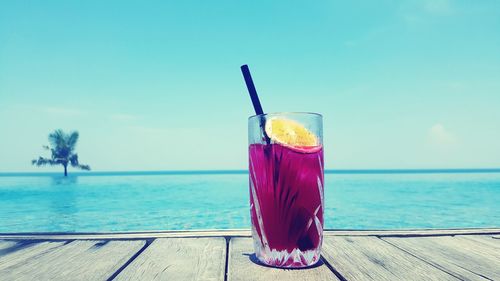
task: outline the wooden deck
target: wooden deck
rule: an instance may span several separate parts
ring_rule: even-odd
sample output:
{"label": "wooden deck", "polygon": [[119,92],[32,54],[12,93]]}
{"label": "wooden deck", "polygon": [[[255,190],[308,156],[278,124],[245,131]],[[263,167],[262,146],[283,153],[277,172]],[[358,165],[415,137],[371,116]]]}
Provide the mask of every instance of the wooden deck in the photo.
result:
{"label": "wooden deck", "polygon": [[318,266],[300,270],[284,270],[258,265],[255,261],[249,230],[112,233],[64,234],[0,234],[0,280],[270,280],[274,281],[283,280],[500,280],[500,229],[460,229],[452,230],[370,231],[325,231],[322,258]]}

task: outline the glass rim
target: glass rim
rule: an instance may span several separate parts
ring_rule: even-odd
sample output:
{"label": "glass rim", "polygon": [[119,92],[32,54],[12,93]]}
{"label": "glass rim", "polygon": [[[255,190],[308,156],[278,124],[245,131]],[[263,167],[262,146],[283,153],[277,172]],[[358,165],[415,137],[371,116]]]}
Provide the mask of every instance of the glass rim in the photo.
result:
{"label": "glass rim", "polygon": [[323,115],[319,113],[313,112],[270,112],[272,113],[268,113],[253,115],[247,118],[250,119],[257,117],[269,116],[286,115],[314,115],[323,118]]}

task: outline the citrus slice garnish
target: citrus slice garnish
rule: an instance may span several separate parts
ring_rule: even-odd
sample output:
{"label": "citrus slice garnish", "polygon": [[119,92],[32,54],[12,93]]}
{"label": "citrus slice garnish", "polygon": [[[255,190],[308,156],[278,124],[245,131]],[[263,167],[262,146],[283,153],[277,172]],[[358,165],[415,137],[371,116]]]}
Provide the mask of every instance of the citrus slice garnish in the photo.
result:
{"label": "citrus slice garnish", "polygon": [[301,152],[313,152],[318,151],[321,147],[317,136],[310,131],[301,124],[295,121],[282,118],[274,117],[266,120],[265,131],[269,138],[275,142]]}

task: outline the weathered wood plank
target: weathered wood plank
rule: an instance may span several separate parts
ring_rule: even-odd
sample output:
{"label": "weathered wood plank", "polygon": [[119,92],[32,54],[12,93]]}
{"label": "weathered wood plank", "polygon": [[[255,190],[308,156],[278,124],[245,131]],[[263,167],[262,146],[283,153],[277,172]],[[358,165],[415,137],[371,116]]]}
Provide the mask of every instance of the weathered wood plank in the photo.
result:
{"label": "weathered wood plank", "polygon": [[175,231],[153,232],[134,232],[112,233],[36,233],[0,234],[0,239],[21,239],[26,240],[33,239],[40,240],[38,239],[49,240],[64,240],[87,239],[99,240],[100,239],[112,239],[116,240],[123,239],[144,239],[167,238],[189,238],[212,237],[221,237],[225,236],[236,237],[250,237],[251,235],[250,230],[221,230],[199,231],[195,230],[193,231]]}
{"label": "weathered wood plank", "polygon": [[234,238],[230,240],[229,248],[227,280],[231,281],[256,280],[254,281],[265,280],[271,280],[275,281],[284,280],[309,280],[313,281],[320,280],[339,280],[333,272],[329,270],[327,266],[323,264],[316,267],[298,270],[280,269],[268,267],[257,264],[249,258],[254,254],[253,244],[251,238]]}
{"label": "weathered wood plank", "polygon": [[427,262],[464,280],[485,280],[483,276],[492,280],[500,280],[500,259],[496,259],[489,253],[485,253],[485,247],[481,244],[473,241],[447,236],[440,236],[441,237],[395,238],[381,238],[384,240],[426,261]]}
{"label": "weathered wood plank", "polygon": [[154,240],[151,245],[119,274],[114,280],[214,280],[224,280],[226,252],[226,239],[219,237],[217,238],[163,238]]}
{"label": "weathered wood plank", "polygon": [[500,239],[496,239],[494,238],[490,235],[461,235],[459,236],[455,236],[456,239],[462,239],[466,241],[471,241],[475,243],[478,243],[478,245],[483,245],[487,247],[487,251],[494,250],[495,255],[496,253],[500,254]]}
{"label": "weathered wood plank", "polygon": [[[40,242],[44,236],[28,235],[28,240],[22,240],[20,235],[6,235],[8,240],[0,240],[0,280],[40,280],[51,279],[92,280],[107,279],[146,244],[144,240],[129,240],[142,238],[171,237],[164,239],[157,239],[117,276],[117,280],[143,279],[198,280],[224,280],[225,252],[226,246],[224,237],[237,236],[230,240],[230,247],[228,263],[228,280],[338,280],[326,265],[302,270],[288,270],[276,269],[255,264],[248,257],[253,254],[253,246],[247,230],[239,230],[217,231],[199,231],[119,233],[99,233],[98,237],[116,237],[114,241],[95,241],[96,234],[45,234],[57,241]],[[383,280],[448,280],[454,277],[464,280],[500,280],[500,238],[498,229],[466,229],[462,230],[356,231],[326,231],[323,253],[323,258],[348,280],[372,279]],[[73,241],[65,246],[68,238],[78,238],[86,240]],[[177,237],[206,237],[204,238],[179,238]],[[203,257],[198,261],[194,261],[196,256]],[[219,272],[212,276],[209,272]],[[210,246],[213,241],[218,242]]]}
{"label": "weathered wood plank", "polygon": [[[251,233],[249,229],[238,230],[201,230],[179,231],[162,231],[150,232],[152,231],[136,232],[106,233],[14,233],[10,234],[4,233],[0,233],[0,239],[26,239],[62,240],[85,239],[144,239],[184,237],[219,237],[223,236],[232,237],[251,237]],[[328,230],[324,232],[325,236],[382,236],[418,236],[441,235],[470,235],[481,234],[500,235],[500,228],[472,228],[470,229],[450,229],[396,230]]]}
{"label": "weathered wood plank", "polygon": [[[17,263],[1,269],[0,274],[4,280],[15,280],[19,279],[26,280],[106,280],[146,243],[137,239],[136,241],[74,241],[70,243],[39,254],[21,263]],[[5,257],[9,258],[10,254]]]}
{"label": "weathered wood plank", "polygon": [[332,236],[330,237],[325,237],[323,247],[323,256],[338,272],[348,280],[458,280],[457,278],[426,263],[375,237],[358,237]]}
{"label": "weathered wood plank", "polygon": [[5,249],[9,248],[16,245],[17,243],[16,241],[2,240],[0,240],[0,256],[3,254],[1,254],[2,252],[1,251]]}
{"label": "weathered wood plank", "polygon": [[492,234],[500,234],[500,228],[467,228],[465,229],[419,229],[397,230],[329,230],[324,232],[326,237],[332,235],[337,236],[399,236],[403,237],[408,236],[419,236],[456,235],[460,234],[465,235]]}
{"label": "weathered wood plank", "polygon": [[27,261],[31,259],[35,259],[39,256],[54,250],[55,249],[64,245],[64,242],[43,242],[39,243],[31,243],[23,245],[19,245],[19,248],[14,251],[5,251],[3,255],[0,258],[0,277],[2,271],[7,268],[19,264],[23,264]]}

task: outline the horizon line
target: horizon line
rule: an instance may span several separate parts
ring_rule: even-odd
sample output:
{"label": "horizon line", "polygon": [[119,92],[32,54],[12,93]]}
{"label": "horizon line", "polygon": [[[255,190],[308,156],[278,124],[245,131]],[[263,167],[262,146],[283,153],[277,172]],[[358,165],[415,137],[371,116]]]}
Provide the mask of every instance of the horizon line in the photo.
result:
{"label": "horizon line", "polygon": [[[327,174],[428,174],[451,173],[500,173],[500,168],[435,168],[419,169],[414,168],[410,169],[325,169],[324,173]],[[144,175],[181,175],[204,174],[208,175],[225,174],[248,174],[248,170],[240,169],[233,170],[225,169],[219,170],[158,170],[146,171],[142,170],[130,171],[91,171],[87,172],[81,171],[77,171],[67,174],[70,176],[110,176],[121,175],[125,176]],[[54,176],[61,175],[63,172],[0,172],[0,177],[33,176]]]}

